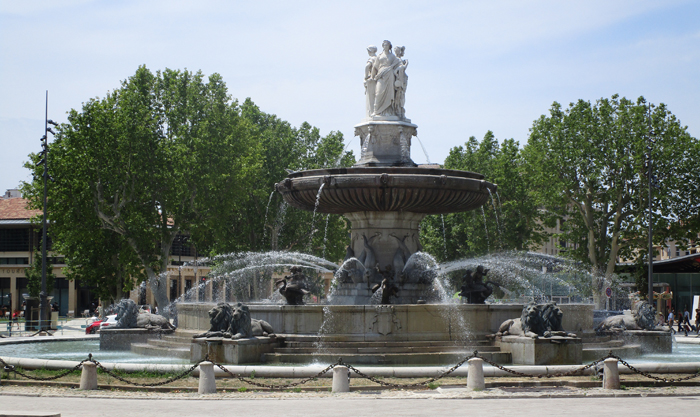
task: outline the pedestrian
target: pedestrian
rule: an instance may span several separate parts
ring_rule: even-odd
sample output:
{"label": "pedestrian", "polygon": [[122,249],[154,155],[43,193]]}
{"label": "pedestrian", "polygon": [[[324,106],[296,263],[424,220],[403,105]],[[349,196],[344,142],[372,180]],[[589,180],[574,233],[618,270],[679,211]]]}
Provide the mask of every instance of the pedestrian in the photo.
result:
{"label": "pedestrian", "polygon": [[668,315],[667,320],[668,325],[671,331],[671,332],[675,333],[675,330],[673,329],[674,319],[674,311],[672,307],[669,311]]}

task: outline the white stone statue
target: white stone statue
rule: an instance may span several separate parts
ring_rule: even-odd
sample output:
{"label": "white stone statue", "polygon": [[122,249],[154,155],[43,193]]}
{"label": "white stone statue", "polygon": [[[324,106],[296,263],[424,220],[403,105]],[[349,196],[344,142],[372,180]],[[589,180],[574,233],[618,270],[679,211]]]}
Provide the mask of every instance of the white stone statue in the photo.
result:
{"label": "white stone statue", "polygon": [[408,65],[408,60],[402,60],[405,50],[405,46],[397,46],[393,49],[395,54],[401,63],[398,66],[395,71],[395,87],[394,110],[395,114],[401,118],[405,118],[405,94],[407,86],[408,77],[405,71]]}
{"label": "white stone statue", "polygon": [[367,49],[369,56],[365,69],[364,82],[366,98],[366,107],[367,113],[365,114],[369,117],[373,115],[375,97],[376,81],[374,78],[376,76],[376,72],[374,69],[374,64],[377,58],[376,54],[377,50],[377,46],[370,45]]}
{"label": "white stone statue", "polygon": [[391,52],[392,46],[391,41],[385,40],[382,44],[383,51],[379,55],[374,62],[372,70],[375,74],[374,79],[376,82],[374,107],[372,116],[390,116],[394,115],[394,111],[393,104],[395,96],[395,71],[402,62]]}

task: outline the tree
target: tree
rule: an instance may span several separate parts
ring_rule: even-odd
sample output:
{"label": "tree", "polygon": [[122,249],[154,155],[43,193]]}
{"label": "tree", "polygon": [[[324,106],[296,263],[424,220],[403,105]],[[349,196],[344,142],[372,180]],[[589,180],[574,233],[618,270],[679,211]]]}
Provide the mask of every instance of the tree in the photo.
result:
{"label": "tree", "polygon": [[263,112],[248,98],[242,106],[242,116],[253,124],[261,145],[260,157],[262,162],[261,169],[248,193],[249,198],[241,214],[229,224],[236,228],[248,230],[246,241],[239,242],[239,248],[228,246],[229,250],[244,249],[253,250],[293,250],[309,252],[319,256],[326,255],[327,259],[338,260],[343,258],[347,241],[348,225],[342,216],[317,214],[295,209],[288,209],[280,195],[274,191],[274,185],[286,177],[288,172],[339,166],[347,167],[355,162],[352,152],[344,152],[343,135],[339,132],[331,132],[322,138],[318,129],[305,122],[298,129],[274,115]]}
{"label": "tree", "polygon": [[[32,297],[39,298],[41,292],[42,270],[42,256],[35,256],[34,260],[31,266],[25,269],[25,276],[27,279],[27,284],[28,294]],[[46,288],[50,292],[46,295],[50,295],[53,290],[56,277],[53,271],[53,267],[51,263],[47,261]]]}
{"label": "tree", "polygon": [[653,192],[653,225],[655,245],[663,245],[668,239],[682,242],[697,239],[700,204],[700,191],[696,176],[700,169],[700,144],[686,130],[664,104],[656,105],[648,104],[642,96],[635,102],[614,95],[611,99],[600,99],[594,104],[581,100],[564,110],[556,101],[551,107],[549,116],[544,115],[534,122],[524,154],[528,168],[528,177],[543,209],[543,219],[550,224],[558,218],[562,223],[562,238],[579,245],[567,250],[568,255],[589,265],[594,275],[593,294],[596,305],[601,308],[604,302],[603,289],[614,273],[618,259],[637,260],[646,256],[648,201],[646,158],[650,137],[656,141],[651,147],[654,174],[661,186]]}
{"label": "tree", "polygon": [[[49,210],[59,247],[75,257],[71,265],[77,275],[98,277],[113,285],[115,276],[139,276],[138,269],[148,278],[161,313],[168,304],[165,273],[173,240],[181,232],[191,234],[195,240],[220,227],[226,215],[243,207],[247,199],[248,186],[259,167],[258,145],[249,122],[242,118],[237,103],[231,101],[220,75],[212,74],[206,82],[202,74],[168,69],[154,73],[142,66],[118,88],[102,99],[92,99],[83,105],[82,111],[70,111],[67,124],[60,126],[49,151],[52,175],[55,181],[49,188]],[[36,204],[39,200],[38,184],[26,184],[25,191]],[[87,245],[96,246],[96,252],[89,254]],[[90,240],[79,242],[88,232]]]}
{"label": "tree", "polygon": [[499,144],[492,132],[488,131],[480,143],[473,135],[463,146],[453,148],[445,161],[444,168],[477,172],[483,174],[486,180],[498,184],[498,192],[490,197],[482,209],[466,212],[447,214],[443,216],[427,216],[421,226],[421,239],[426,249],[440,260],[479,256],[492,251],[515,250],[525,250],[542,240],[541,227],[537,222],[537,206],[525,175],[525,169],[518,144],[512,139],[508,139]]}

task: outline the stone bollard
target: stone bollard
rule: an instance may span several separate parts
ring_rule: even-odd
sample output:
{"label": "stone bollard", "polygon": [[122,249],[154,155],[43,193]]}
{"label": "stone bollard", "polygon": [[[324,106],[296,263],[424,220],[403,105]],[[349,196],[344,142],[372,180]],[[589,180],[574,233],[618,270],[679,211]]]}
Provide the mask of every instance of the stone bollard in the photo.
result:
{"label": "stone bollard", "polygon": [[214,366],[212,362],[205,361],[199,364],[199,383],[198,394],[211,394],[216,393],[216,386],[215,375],[213,366]]}
{"label": "stone bollard", "polygon": [[618,360],[613,358],[609,358],[604,360],[603,385],[603,389],[620,389],[620,380],[618,366]]}
{"label": "stone bollard", "polygon": [[471,390],[485,390],[485,385],[483,369],[483,360],[479,358],[473,358],[468,360],[468,369],[467,388]]}
{"label": "stone bollard", "polygon": [[82,365],[82,369],[80,383],[79,389],[83,390],[98,390],[97,378],[96,365],[94,362],[84,362]]}
{"label": "stone bollard", "polygon": [[337,366],[333,368],[332,392],[349,392],[349,382],[350,376],[348,368],[344,366]]}

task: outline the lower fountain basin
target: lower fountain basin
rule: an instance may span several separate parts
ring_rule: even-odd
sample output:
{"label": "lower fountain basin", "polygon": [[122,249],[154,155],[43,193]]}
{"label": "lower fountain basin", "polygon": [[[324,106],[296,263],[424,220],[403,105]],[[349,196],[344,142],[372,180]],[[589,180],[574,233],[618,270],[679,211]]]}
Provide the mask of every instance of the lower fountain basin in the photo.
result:
{"label": "lower fountain basin", "polygon": [[[293,173],[276,185],[276,189],[290,205],[303,210],[334,214],[339,214],[368,211],[378,211],[409,212],[427,214],[441,214],[471,210],[482,206],[489,197],[489,191],[496,192],[497,186],[484,180],[483,175],[465,171],[431,168],[401,167],[355,167],[347,168],[312,170]],[[323,187],[317,205],[317,198],[322,183]]]}
{"label": "lower fountain basin", "polygon": [[[521,316],[522,304],[487,304],[483,305],[465,304],[456,305],[434,304],[372,305],[309,305],[295,306],[289,305],[249,304],[251,318],[266,320],[277,334],[298,335],[315,335],[321,333],[337,340],[358,341],[425,341],[464,340],[468,338],[482,339],[488,334],[495,333],[503,321]],[[210,327],[208,312],[215,303],[179,303],[178,308],[179,331],[207,331]],[[580,334],[593,328],[593,304],[562,304],[563,326],[567,331]]]}

